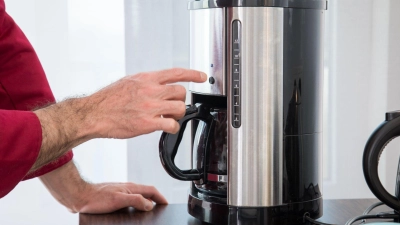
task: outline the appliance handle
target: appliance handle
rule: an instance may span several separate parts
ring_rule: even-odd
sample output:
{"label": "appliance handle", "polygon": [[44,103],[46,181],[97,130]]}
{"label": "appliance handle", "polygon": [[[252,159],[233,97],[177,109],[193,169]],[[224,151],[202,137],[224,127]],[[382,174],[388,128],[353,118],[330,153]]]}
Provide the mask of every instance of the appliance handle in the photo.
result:
{"label": "appliance handle", "polygon": [[386,119],[373,133],[370,137],[365,147],[363,158],[363,169],[365,178],[368,185],[371,190],[376,197],[384,203],[390,207],[395,210],[400,210],[400,202],[399,198],[392,195],[384,188],[379,178],[378,173],[378,165],[380,156],[387,144],[392,140],[400,135],[400,111],[395,111],[386,113]]}
{"label": "appliance handle", "polygon": [[[160,159],[162,164],[164,168],[170,176],[176,179],[186,181],[201,180],[206,181],[205,160],[203,162],[203,166],[201,169],[181,170],[176,166],[174,160],[176,155],[183,136],[184,131],[188,122],[194,119],[200,120],[205,122],[209,128],[206,132],[207,132],[206,137],[204,141],[206,143],[205,150],[207,155],[208,144],[209,144],[208,140],[210,135],[210,132],[215,123],[213,116],[210,113],[210,108],[204,104],[198,103],[191,106],[187,106],[186,112],[184,117],[177,122],[180,124],[180,130],[175,134],[171,134],[164,132],[162,133],[159,144],[159,149]],[[207,157],[205,154],[205,159]]]}

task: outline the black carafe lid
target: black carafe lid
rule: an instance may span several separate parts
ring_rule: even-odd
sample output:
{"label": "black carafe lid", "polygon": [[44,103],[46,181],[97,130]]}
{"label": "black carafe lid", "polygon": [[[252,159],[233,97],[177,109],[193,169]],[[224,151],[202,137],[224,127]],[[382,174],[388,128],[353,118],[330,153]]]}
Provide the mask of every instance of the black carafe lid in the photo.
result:
{"label": "black carafe lid", "polygon": [[189,9],[193,10],[196,9],[212,8],[231,7],[278,7],[289,8],[312,9],[318,9],[327,10],[327,0],[194,0],[189,2]]}

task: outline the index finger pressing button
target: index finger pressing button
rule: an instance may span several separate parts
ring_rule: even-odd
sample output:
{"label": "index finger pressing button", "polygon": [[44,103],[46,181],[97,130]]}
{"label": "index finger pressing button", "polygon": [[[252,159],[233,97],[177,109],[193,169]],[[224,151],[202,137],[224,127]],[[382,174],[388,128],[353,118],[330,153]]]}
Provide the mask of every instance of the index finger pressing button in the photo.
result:
{"label": "index finger pressing button", "polygon": [[199,83],[204,82],[207,80],[207,75],[204,73],[199,71],[186,69],[178,68],[173,69],[165,70],[157,72],[157,76],[156,78],[160,84],[164,84],[180,82],[195,82]]}

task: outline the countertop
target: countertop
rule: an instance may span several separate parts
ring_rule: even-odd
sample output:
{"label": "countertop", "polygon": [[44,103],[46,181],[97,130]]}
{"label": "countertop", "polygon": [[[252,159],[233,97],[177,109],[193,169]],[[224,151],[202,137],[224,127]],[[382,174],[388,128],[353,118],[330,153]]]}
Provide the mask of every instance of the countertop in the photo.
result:
{"label": "countertop", "polygon": [[[79,217],[79,224],[82,225],[125,225],[129,224],[146,225],[192,225],[204,225],[208,223],[203,223],[189,215],[187,212],[187,204],[171,204],[169,205],[159,205],[155,206],[154,210],[150,212],[142,212],[129,208],[123,209],[113,213],[100,215],[80,214]],[[324,215],[318,220],[327,223],[343,224],[349,219],[362,214],[365,209],[372,204],[379,200],[374,199],[349,199],[345,200],[324,200]],[[380,212],[389,210],[385,205],[372,212]]]}

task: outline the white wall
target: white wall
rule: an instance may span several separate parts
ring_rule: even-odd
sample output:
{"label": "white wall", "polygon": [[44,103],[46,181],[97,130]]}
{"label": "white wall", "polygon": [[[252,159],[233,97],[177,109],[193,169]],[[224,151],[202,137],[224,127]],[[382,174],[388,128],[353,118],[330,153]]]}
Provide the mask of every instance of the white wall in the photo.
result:
{"label": "white wall", "polygon": [[[390,2],[390,12],[388,15],[389,18],[388,27],[390,35],[388,37],[388,44],[387,79],[386,83],[387,87],[387,98],[386,102],[387,106],[387,111],[400,110],[400,89],[398,84],[400,83],[400,42],[399,44],[400,36],[400,27],[398,22],[400,21],[400,16],[398,12],[400,9],[400,1],[392,0]],[[399,158],[400,143],[400,139],[398,138],[388,145],[387,156],[387,161],[385,165],[385,170],[387,174],[386,179],[386,187],[391,190],[391,193],[394,194],[395,179],[397,175],[397,166]],[[379,71],[380,75],[384,75],[381,73],[385,71]]]}
{"label": "white wall", "polygon": [[[398,36],[400,28],[395,17],[400,7],[397,1],[357,0],[349,1],[339,0],[337,1],[329,1],[328,23],[329,27],[327,34],[328,47],[325,51],[328,55],[327,66],[329,73],[327,78],[329,84],[327,108],[325,112],[326,120],[325,129],[327,145],[325,151],[327,155],[325,163],[331,165],[328,169],[328,178],[324,183],[324,193],[326,198],[362,198],[373,197],[364,179],[362,168],[362,156],[365,144],[372,131],[384,120],[385,112],[394,109],[400,109],[400,100],[397,85],[400,81],[400,76],[393,75],[400,73],[398,58],[400,46]],[[390,190],[394,190],[395,173],[397,169],[398,155],[394,148],[399,145],[395,142],[389,146],[388,156],[385,152],[380,161],[380,170],[382,183]]]}
{"label": "white wall", "polygon": [[[57,100],[62,100],[68,97],[92,93],[104,86],[124,76],[125,72],[124,11],[124,4],[122,0],[110,2],[106,0],[65,0],[61,1],[47,0],[6,0],[7,11],[20,26],[36,50],[45,70],[52,89]],[[93,140],[78,147],[74,151],[74,159],[86,179],[93,182],[118,181],[127,181],[127,140],[107,140]],[[77,224],[77,215],[67,217],[62,214],[69,214],[65,209],[53,200],[38,179],[19,183],[16,189],[0,201],[0,224],[20,224],[18,217],[23,213],[27,216],[32,216],[32,224],[52,224],[50,218],[42,215],[35,215],[35,209],[39,208],[44,204],[54,204],[53,216],[59,215],[66,220],[57,220],[59,224]]]}

